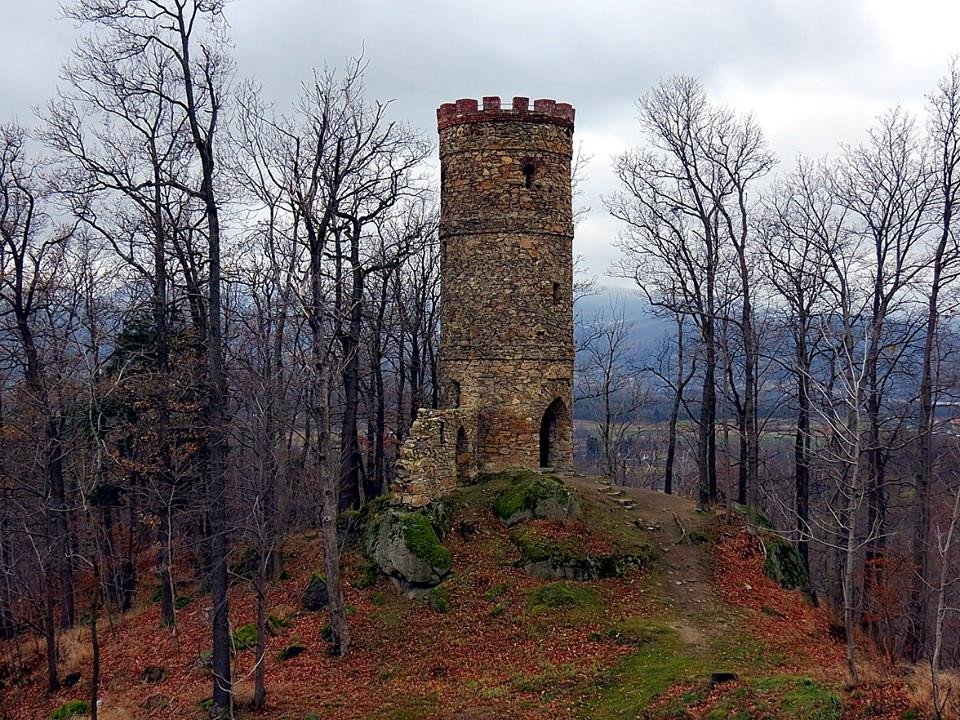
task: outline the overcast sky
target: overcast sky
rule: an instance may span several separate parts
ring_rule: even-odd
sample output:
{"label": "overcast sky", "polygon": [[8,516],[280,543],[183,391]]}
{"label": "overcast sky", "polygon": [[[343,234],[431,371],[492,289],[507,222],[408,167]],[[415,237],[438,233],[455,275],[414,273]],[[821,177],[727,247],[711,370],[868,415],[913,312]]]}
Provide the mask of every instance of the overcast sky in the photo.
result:
{"label": "overcast sky", "polygon": [[[615,257],[616,223],[606,216],[600,196],[615,189],[610,157],[638,142],[634,104],[638,96],[661,79],[680,73],[700,77],[714,100],[757,115],[785,171],[798,153],[819,156],[835,153],[839,142],[857,142],[879,113],[896,103],[922,113],[924,98],[960,46],[960,2],[943,0],[588,0],[470,0],[234,0],[227,8],[239,75],[259,78],[269,98],[284,108],[314,67],[339,64],[362,49],[370,62],[368,85],[375,97],[395,100],[394,112],[434,138],[436,105],[462,97],[527,95],[571,102],[577,109],[576,137],[591,156],[585,200],[594,210],[577,228],[576,249],[601,274]],[[43,103],[56,89],[59,69],[78,32],[70,21],[61,18],[58,0],[0,0],[0,120],[33,124],[32,108]]]}

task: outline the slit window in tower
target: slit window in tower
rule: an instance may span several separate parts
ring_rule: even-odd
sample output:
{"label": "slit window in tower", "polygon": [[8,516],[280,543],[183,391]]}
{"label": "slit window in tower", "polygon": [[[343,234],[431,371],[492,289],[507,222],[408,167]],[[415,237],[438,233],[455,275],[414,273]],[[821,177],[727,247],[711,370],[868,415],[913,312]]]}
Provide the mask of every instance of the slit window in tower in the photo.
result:
{"label": "slit window in tower", "polygon": [[559,304],[560,300],[560,285],[557,281],[552,284],[552,296],[554,304]]}
{"label": "slit window in tower", "polygon": [[526,163],[523,168],[524,179],[525,189],[533,189],[533,184],[535,172],[535,167],[533,163]]}

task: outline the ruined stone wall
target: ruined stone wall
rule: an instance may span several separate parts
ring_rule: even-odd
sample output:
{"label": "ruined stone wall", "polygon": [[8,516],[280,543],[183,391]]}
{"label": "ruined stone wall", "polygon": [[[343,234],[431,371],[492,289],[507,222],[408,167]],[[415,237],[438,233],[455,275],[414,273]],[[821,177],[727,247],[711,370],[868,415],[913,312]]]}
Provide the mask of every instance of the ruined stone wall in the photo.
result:
{"label": "ruined stone wall", "polygon": [[459,483],[469,481],[476,473],[475,453],[477,433],[477,412],[471,407],[443,409],[420,409],[407,439],[400,448],[393,491],[396,500],[414,507],[424,506],[431,500],[451,490]]}
{"label": "ruined stone wall", "polygon": [[484,98],[482,109],[472,100],[441,106],[438,112],[442,182],[441,213],[442,280],[440,373],[445,403],[452,406],[459,387],[460,403],[474,405],[478,411],[477,461],[482,470],[540,466],[540,427],[548,407],[558,401],[563,406],[553,433],[548,464],[563,470],[571,467],[570,416],[572,409],[573,356],[572,225],[571,174],[573,110],[569,105],[537,100],[530,111],[525,98],[515,98],[512,109],[501,109],[499,98]]}

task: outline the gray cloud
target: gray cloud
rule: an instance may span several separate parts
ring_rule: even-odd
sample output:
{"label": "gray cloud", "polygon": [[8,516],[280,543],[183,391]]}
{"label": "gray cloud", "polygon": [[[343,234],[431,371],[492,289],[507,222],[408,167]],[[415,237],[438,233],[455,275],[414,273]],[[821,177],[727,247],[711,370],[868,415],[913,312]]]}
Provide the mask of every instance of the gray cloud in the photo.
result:
{"label": "gray cloud", "polygon": [[[660,1],[430,0],[235,0],[227,8],[239,74],[258,78],[268,97],[282,107],[289,104],[313,67],[338,64],[362,51],[370,61],[369,89],[376,97],[395,99],[394,113],[434,136],[434,110],[440,102],[489,94],[549,97],[575,104],[578,112],[577,132],[593,159],[585,192],[594,213],[578,228],[577,245],[595,272],[604,272],[614,256],[616,225],[605,216],[599,195],[614,189],[609,156],[638,141],[633,121],[635,99],[658,80],[680,72],[700,77],[716,100],[756,113],[786,165],[798,151],[818,156],[835,150],[838,141],[855,141],[883,108],[898,102],[917,109],[952,54],[959,50],[949,31],[960,23],[960,7],[953,3],[929,1],[861,0],[857,2],[748,0],[665,2]],[[66,59],[78,30],[61,18],[57,0],[6,1],[0,31],[0,120],[32,121],[31,106],[41,105],[56,89],[58,66]]]}

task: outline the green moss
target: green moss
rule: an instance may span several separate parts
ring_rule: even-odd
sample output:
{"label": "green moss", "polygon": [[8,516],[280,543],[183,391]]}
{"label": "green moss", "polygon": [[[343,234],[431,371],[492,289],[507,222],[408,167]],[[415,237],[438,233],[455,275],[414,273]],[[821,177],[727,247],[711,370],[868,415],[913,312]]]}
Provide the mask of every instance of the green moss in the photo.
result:
{"label": "green moss", "polygon": [[733,510],[746,517],[749,522],[759,528],[771,531],[774,527],[769,517],[760,509],[754,506],[733,502],[729,504]]}
{"label": "green moss", "polygon": [[606,637],[613,640],[619,644],[630,645],[640,647],[667,642],[676,636],[677,632],[663,623],[643,618],[632,618],[618,622],[606,631]]}
{"label": "green moss", "polygon": [[765,551],[764,573],[787,589],[798,589],[806,586],[809,580],[801,554],[793,544],[778,535],[771,532],[765,532],[760,535]]}
{"label": "green moss", "polygon": [[702,530],[695,530],[689,536],[691,541],[695,544],[708,544],[713,542],[714,538],[709,532]]}
{"label": "green moss", "polygon": [[270,614],[268,617],[268,628],[271,628],[275,631],[286,629],[292,627],[293,621],[286,617],[280,615]]}
{"label": "green moss", "polygon": [[258,634],[256,623],[248,623],[237,628],[234,632],[232,638],[232,645],[235,651],[246,649],[251,649],[256,647]]}
{"label": "green moss", "polygon": [[526,568],[533,575],[545,578],[570,578],[578,580],[591,580],[621,576],[631,569],[644,568],[656,554],[650,547],[638,542],[605,555],[590,555],[583,552],[581,543],[572,541],[558,541],[541,535],[535,527],[521,526],[510,531],[510,539],[520,552],[519,565]]}
{"label": "green moss", "polygon": [[414,556],[424,561],[442,574],[451,568],[452,556],[450,552],[441,542],[429,519],[421,513],[412,513],[402,518],[401,525],[405,546]]}
{"label": "green moss", "polygon": [[553,609],[578,607],[583,608],[595,608],[600,606],[600,599],[596,592],[589,588],[579,587],[563,582],[557,582],[535,588],[528,595],[528,609],[533,615]]}
{"label": "green moss", "polygon": [[681,652],[681,642],[678,632],[664,625],[652,624],[642,635],[646,641],[641,649],[625,657],[611,674],[601,681],[598,696],[592,705],[589,717],[599,720],[632,717],[641,717],[652,699],[682,680],[689,679],[703,672],[704,661]]}
{"label": "green moss", "polygon": [[483,599],[489,602],[494,602],[509,590],[509,585],[506,583],[498,583],[483,593]]}
{"label": "green moss", "polygon": [[451,603],[450,594],[448,588],[444,586],[438,586],[430,591],[426,596],[427,604],[435,611],[439,613],[446,613],[451,607]]}
{"label": "green moss", "polygon": [[72,718],[89,715],[89,706],[88,702],[84,700],[75,699],[67,701],[51,714],[51,720],[68,720]]}
{"label": "green moss", "polygon": [[364,590],[374,586],[377,582],[379,578],[379,573],[375,564],[371,563],[366,563],[363,567],[359,575],[351,580],[350,583],[356,590]]}
{"label": "green moss", "polygon": [[511,485],[499,493],[492,505],[493,514],[505,522],[509,522],[524,514],[532,515],[538,503],[544,500],[552,499],[560,506],[569,506],[572,501],[571,491],[556,477],[525,471],[519,471],[511,475]]}

